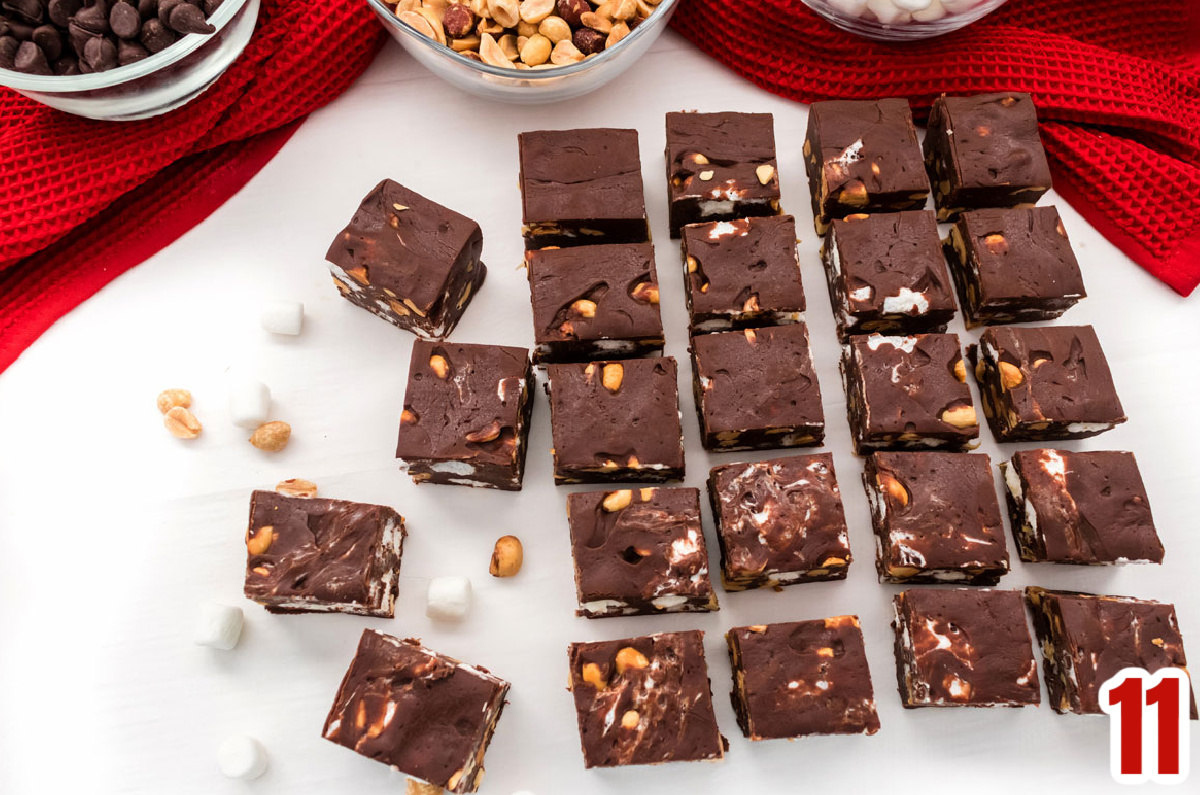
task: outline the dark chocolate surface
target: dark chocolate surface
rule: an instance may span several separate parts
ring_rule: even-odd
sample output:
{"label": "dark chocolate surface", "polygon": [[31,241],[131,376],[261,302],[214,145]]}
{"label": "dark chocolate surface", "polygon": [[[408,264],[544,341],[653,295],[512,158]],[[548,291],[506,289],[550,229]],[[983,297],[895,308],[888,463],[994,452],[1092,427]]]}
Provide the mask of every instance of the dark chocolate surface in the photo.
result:
{"label": "dark chocolate surface", "polygon": [[894,596],[897,670],[900,693],[905,707],[1002,706],[1016,707],[1040,704],[1040,687],[1020,592],[1007,590],[935,589],[909,589]]}
{"label": "dark chocolate surface", "polygon": [[713,708],[701,631],[694,630],[618,640],[570,644],[570,687],[574,698],[585,764],[589,768],[681,761],[722,760],[727,743],[718,730]]}
{"label": "dark chocolate surface", "polygon": [[726,590],[845,578],[851,558],[846,521],[831,453],[820,453],[748,463],[731,464],[712,468],[707,485],[721,550],[723,576]]}
{"label": "dark chocolate surface", "polygon": [[418,640],[400,640],[366,628],[326,720],[322,737],[405,773],[456,793],[475,792],[483,772],[482,761],[510,685],[481,668],[469,666],[420,646]]}
{"label": "dark chocolate surface", "polygon": [[758,740],[834,734],[874,734],[880,728],[859,620],[856,616],[841,616],[817,620],[738,627],[726,633],[733,667],[734,687],[731,696],[740,727],[747,738]]}

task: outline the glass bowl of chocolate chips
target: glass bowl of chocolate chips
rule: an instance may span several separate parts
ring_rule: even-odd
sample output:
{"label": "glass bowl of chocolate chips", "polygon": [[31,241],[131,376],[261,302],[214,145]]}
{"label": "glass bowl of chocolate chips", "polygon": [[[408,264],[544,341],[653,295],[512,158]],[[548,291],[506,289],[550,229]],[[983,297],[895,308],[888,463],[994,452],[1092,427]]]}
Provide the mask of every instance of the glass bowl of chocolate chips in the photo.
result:
{"label": "glass bowl of chocolate chips", "polygon": [[600,87],[630,67],[665,28],[679,0],[366,0],[390,33],[419,63],[458,88],[484,98],[516,103],[549,103],[578,96]]}
{"label": "glass bowl of chocolate chips", "polygon": [[243,50],[255,27],[260,0],[3,0],[0,4],[0,83],[45,105],[76,115],[102,120],[136,120],[158,115],[182,106],[208,88]]}

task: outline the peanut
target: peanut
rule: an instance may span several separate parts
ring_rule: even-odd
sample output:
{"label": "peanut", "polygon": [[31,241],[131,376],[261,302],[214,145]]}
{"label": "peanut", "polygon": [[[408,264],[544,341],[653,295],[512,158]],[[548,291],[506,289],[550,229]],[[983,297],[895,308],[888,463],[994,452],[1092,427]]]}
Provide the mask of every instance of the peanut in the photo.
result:
{"label": "peanut", "polygon": [[623,674],[629,670],[641,670],[645,668],[649,665],[648,659],[639,651],[632,647],[624,647],[618,651],[616,658],[616,667],[618,674]]}
{"label": "peanut", "polygon": [[495,543],[488,572],[493,576],[500,578],[512,577],[519,573],[523,563],[523,547],[521,542],[516,536],[507,535],[498,539]]}
{"label": "peanut", "polygon": [[291,478],[282,481],[276,485],[275,490],[279,493],[294,497],[303,498],[312,498],[317,496],[317,485],[310,481],[298,478]]}
{"label": "peanut", "polygon": [[602,383],[605,388],[612,392],[617,392],[621,387],[623,380],[623,366],[618,363],[610,363],[604,365],[602,369]]}
{"label": "peanut", "polygon": [[164,426],[175,437],[181,439],[194,439],[202,432],[202,425],[187,407],[176,406],[169,409],[164,416]]}
{"label": "peanut", "polygon": [[161,392],[157,398],[157,405],[159,412],[165,414],[171,409],[177,406],[185,408],[190,408],[192,401],[192,395],[188,390],[182,389],[168,389]]}
{"label": "peanut", "polygon": [[632,490],[625,489],[608,493],[602,500],[602,505],[605,511],[610,512],[620,511],[629,506],[632,501]]}

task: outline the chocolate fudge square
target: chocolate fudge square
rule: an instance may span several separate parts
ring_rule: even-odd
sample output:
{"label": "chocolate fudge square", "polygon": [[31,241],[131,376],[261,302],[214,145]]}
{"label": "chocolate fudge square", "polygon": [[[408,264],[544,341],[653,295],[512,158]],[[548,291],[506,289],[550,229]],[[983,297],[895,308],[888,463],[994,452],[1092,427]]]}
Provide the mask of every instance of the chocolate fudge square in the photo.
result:
{"label": "chocolate fudge square", "polygon": [[644,200],[637,131],[627,129],[578,129],[574,130],[525,132],[519,135],[520,181],[522,195],[523,233],[527,249],[602,243],[645,242],[649,239]]}
{"label": "chocolate fudge square", "polygon": [[[1104,683],[1125,668],[1140,668],[1152,673],[1167,667],[1188,668],[1174,605],[1127,597],[1052,590],[1030,585],[1025,592],[1037,637],[1042,647],[1043,665],[1051,705],[1057,713],[1100,714],[1099,693]],[[1197,707],[1192,694],[1191,719],[1197,720]]]}
{"label": "chocolate fudge square", "polygon": [[333,612],[391,618],[394,614],[402,549],[406,531],[403,517],[390,507],[322,498],[299,498],[262,490],[252,493],[246,542],[247,554],[244,595],[273,613]]}
{"label": "chocolate fudge square", "polygon": [[728,746],[716,723],[703,645],[703,632],[694,630],[618,640],[571,644],[569,648],[570,679],[586,768],[722,759]]}
{"label": "chocolate fudge square", "polygon": [[1086,295],[1079,266],[1057,210],[1051,207],[981,209],[964,212],[950,231],[945,248],[962,302],[967,328],[985,325],[1056,319]]}
{"label": "chocolate fudge square", "polygon": [[555,483],[606,483],[623,481],[658,482],[683,479],[685,467],[677,382],[677,364],[671,356],[644,359],[548,365],[547,391],[550,399]]}
{"label": "chocolate fudge square", "polygon": [[1065,450],[1039,449],[1015,452],[1011,461],[1001,464],[1007,488],[1007,498],[1013,532],[1022,560],[1082,565],[1108,565],[1128,563],[1162,563],[1164,551],[1156,531],[1147,495],[1134,455],[1128,452],[1108,451],[1073,452]]}
{"label": "chocolate fudge square", "polygon": [[1037,667],[1019,591],[958,589],[909,589],[894,596],[895,652],[899,690],[904,708],[935,707],[1021,707],[1041,704]]}
{"label": "chocolate fudge square", "polygon": [[683,226],[694,223],[779,214],[780,193],[772,115],[768,113],[719,112],[715,113],[671,112],[666,114],[666,157],[670,215],[670,236],[677,239]]}
{"label": "chocolate fudge square", "polygon": [[521,489],[532,406],[533,373],[527,349],[503,346],[418,341],[413,345],[396,454],[416,484],[427,482],[517,490]]}
{"label": "chocolate fudge square", "polygon": [[797,238],[794,218],[786,215],[739,219],[687,226],[683,229],[682,252],[685,265],[686,296],[691,328],[694,333],[762,325],[780,325],[799,322],[806,306],[796,247]]}
{"label": "chocolate fudge square", "polygon": [[323,729],[323,738],[453,793],[475,793],[484,774],[483,759],[504,706],[510,685],[481,667],[469,665],[421,646],[418,640],[400,640],[366,628],[361,637],[358,649],[341,683]]}
{"label": "chocolate fudge square", "polygon": [[871,508],[872,522],[877,542],[877,566],[880,582],[897,583],[957,582],[975,585],[994,585],[1010,570],[1003,525],[987,454],[928,452],[876,452],[866,459],[863,480]]}
{"label": "chocolate fudge square", "polygon": [[852,336],[844,350],[841,368],[847,396],[848,417],[856,452],[863,456],[872,450],[888,448],[913,449],[974,447],[979,433],[978,421],[966,380],[966,372],[957,334],[924,334],[904,337],[876,335]]}
{"label": "chocolate fudge square", "polygon": [[705,448],[722,451],[819,445],[823,441],[825,430],[820,388],[812,363],[806,324],[797,324],[692,336],[691,345],[695,399]]}
{"label": "chocolate fudge square", "polygon": [[665,342],[659,307],[659,291],[652,245],[648,243],[596,245],[530,251],[527,258],[534,323],[535,348],[533,356],[535,363],[582,361],[637,356],[642,357],[661,351]]}
{"label": "chocolate fudge square", "polygon": [[381,182],[364,198],[347,227],[335,238],[326,255],[336,287],[347,300],[421,337],[439,339],[449,335],[485,279],[486,269],[480,258],[483,242],[479,224],[388,179]]}
{"label": "chocolate fudge square", "polygon": [[648,488],[584,492],[569,495],[567,505],[579,608],[576,615],[594,618],[628,615],[651,615],[660,613],[714,611],[719,606],[710,582],[707,551],[701,525],[698,489],[690,488]]}
{"label": "chocolate fudge square", "polygon": [[924,156],[932,182],[939,221],[953,220],[963,210],[973,208],[1031,206],[1051,187],[1051,175],[1039,134],[1035,107],[1029,93],[1003,92],[964,97],[941,96],[933,103],[924,142]]}
{"label": "chocolate fudge square", "polygon": [[930,188],[908,101],[899,97],[870,101],[817,101],[810,106],[807,135],[803,151],[811,191],[815,226],[818,233],[824,235],[831,220],[855,213],[919,209],[924,207]]}
{"label": "chocolate fudge square", "polygon": [[723,583],[726,591],[845,579],[851,559],[846,521],[831,453],[821,453],[726,465],[712,468],[708,480],[708,491],[720,545]]}
{"label": "chocolate fudge square", "polygon": [[742,732],[749,740],[788,739],[814,735],[873,734],[880,729],[859,619],[847,614],[826,619],[736,627],[726,634],[733,671],[732,703]]}
{"label": "chocolate fudge square", "polygon": [[1078,439],[1095,436],[1126,421],[1107,362],[1092,326],[1055,326],[1051,327],[995,327],[985,330],[978,345],[971,346],[969,353],[981,391],[983,410],[996,440],[1002,442]]}
{"label": "chocolate fudge square", "polygon": [[880,333],[908,334],[944,332],[955,311],[951,280],[947,271],[935,218],[931,211],[913,210],[896,213],[853,214],[844,219],[834,219],[822,246],[821,253],[839,336],[844,343],[851,334]]}

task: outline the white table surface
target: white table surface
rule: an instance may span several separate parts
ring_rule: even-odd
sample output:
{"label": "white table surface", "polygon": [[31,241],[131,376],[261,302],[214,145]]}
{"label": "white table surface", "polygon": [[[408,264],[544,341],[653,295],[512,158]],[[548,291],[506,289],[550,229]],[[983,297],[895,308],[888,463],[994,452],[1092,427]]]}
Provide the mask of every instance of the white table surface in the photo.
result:
{"label": "white table surface", "polygon": [[[0,793],[398,793],[403,776],[320,738],[322,723],[363,627],[423,638],[431,647],[489,668],[515,684],[486,760],[485,795],[528,789],[539,795],[666,792],[935,791],[955,786],[986,793],[1028,785],[1043,791],[1117,790],[1107,771],[1108,719],[1057,715],[1047,706],[1014,710],[902,710],[896,693],[889,610],[896,587],[877,584],[868,511],[850,441],[836,368],[838,348],[817,252],[800,152],[807,109],[758,90],[669,32],[630,72],[597,93],[556,107],[483,104],[438,82],[392,44],[349,92],[311,118],[273,161],[214,216],[63,319],[0,379]],[[367,189],[389,176],[480,221],[489,277],[452,339],[530,346],[531,318],[521,253],[516,134],[527,129],[622,125],[639,129],[648,210],[656,243],[668,353],[678,358],[690,486],[701,486],[711,465],[780,454],[706,454],[699,445],[686,356],[686,316],[677,244],[669,239],[662,160],[664,112],[678,109],[774,111],[785,209],[797,215],[814,353],[855,556],[847,581],[726,595],[717,614],[587,620],[576,617],[563,489],[552,486],[548,408],[539,388],[523,492],[413,485],[392,460],[412,337],[338,297],[322,256]],[[1065,320],[1096,325],[1130,422],[1074,449],[1131,449],[1137,453],[1167,554],[1165,566],[1076,570],[1015,563],[1004,587],[1037,583],[1173,601],[1192,656],[1200,658],[1200,537],[1196,524],[1199,304],[1181,299],[1126,259],[1064,204],[1058,204],[1085,271],[1088,296]],[[391,504],[409,518],[396,619],[392,621],[337,615],[272,616],[241,597],[248,492],[296,475],[315,480],[324,496]],[[718,721],[732,745],[725,762],[584,771],[567,680],[566,643],[689,628],[704,629]],[[730,672],[722,635],[731,626],[843,614],[861,615],[883,730],[874,735],[750,743],[738,731],[728,697]],[[256,372],[274,391],[277,417],[293,424],[293,442],[282,454],[261,454],[226,417],[224,379],[230,366]],[[189,637],[201,599],[241,605],[248,619],[241,645],[230,653],[195,647]],[[467,573],[476,585],[474,610],[462,624],[437,624],[424,617],[424,590],[430,576]],[[235,731],[256,735],[270,752],[270,771],[251,784],[225,780],[216,769],[215,747]],[[196,442],[182,443],[165,433],[153,399],[162,388],[189,387],[205,431]],[[275,298],[302,300],[309,314],[302,337],[273,339],[257,325],[257,304]],[[486,570],[494,539],[511,532],[525,540],[526,568],[513,580],[493,580]],[[998,461],[1004,454],[984,428],[982,450]],[[719,564],[708,508],[704,508],[712,565]]]}

